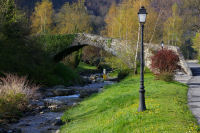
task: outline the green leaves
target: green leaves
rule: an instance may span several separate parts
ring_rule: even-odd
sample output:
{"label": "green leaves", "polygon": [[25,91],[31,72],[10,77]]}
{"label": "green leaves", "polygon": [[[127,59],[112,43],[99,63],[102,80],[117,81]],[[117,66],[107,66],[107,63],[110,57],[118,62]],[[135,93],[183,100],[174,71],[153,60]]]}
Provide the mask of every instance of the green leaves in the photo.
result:
{"label": "green leaves", "polygon": [[75,2],[71,4],[68,3],[64,4],[60,10],[56,15],[55,22],[56,20],[56,26],[55,31],[56,33],[65,34],[71,34],[85,32],[87,33],[92,31],[90,20],[90,18],[88,14],[86,8],[85,10],[84,0],[78,0],[78,2]]}
{"label": "green leaves", "polygon": [[72,44],[74,40],[76,35],[72,34],[60,35],[52,35],[46,34],[48,35],[42,35],[34,37],[37,42],[41,45],[43,50],[46,52],[47,52],[47,54],[52,56],[57,54],[67,48],[68,48],[68,46]]}
{"label": "green leaves", "polygon": [[164,38],[165,42],[166,42],[170,45],[180,46],[182,41],[183,27],[182,29],[183,21],[181,17],[180,17],[178,12],[178,8],[177,4],[174,4],[172,7],[172,12],[173,10],[172,16],[168,18],[164,24]]}

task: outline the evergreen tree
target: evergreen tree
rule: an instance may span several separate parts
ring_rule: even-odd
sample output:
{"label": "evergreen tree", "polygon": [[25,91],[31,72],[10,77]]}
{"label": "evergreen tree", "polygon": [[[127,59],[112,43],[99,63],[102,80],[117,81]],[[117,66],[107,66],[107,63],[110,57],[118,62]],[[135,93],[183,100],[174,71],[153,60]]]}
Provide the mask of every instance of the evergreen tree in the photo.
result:
{"label": "evergreen tree", "polygon": [[0,39],[9,39],[9,40],[13,39],[17,39],[22,38],[28,34],[27,20],[25,16],[25,14],[20,11],[16,9],[15,1],[13,0],[4,0],[0,1]]}

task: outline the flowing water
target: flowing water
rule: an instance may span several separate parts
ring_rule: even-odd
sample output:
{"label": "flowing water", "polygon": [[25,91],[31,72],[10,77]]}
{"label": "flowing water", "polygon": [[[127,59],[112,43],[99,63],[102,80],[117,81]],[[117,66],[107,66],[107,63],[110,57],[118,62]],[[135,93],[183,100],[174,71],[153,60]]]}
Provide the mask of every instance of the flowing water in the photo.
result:
{"label": "flowing water", "polygon": [[[63,111],[65,110],[58,111],[60,112],[51,111],[48,109],[44,109],[39,112],[33,115],[30,115],[20,119],[18,123],[13,124],[10,126],[12,130],[8,131],[10,133],[17,133],[15,132],[22,133],[58,133],[59,131],[60,126],[62,125],[62,121],[60,119],[63,114]],[[68,96],[62,96],[50,97],[43,99],[39,100],[40,104],[48,105],[48,108],[51,108],[63,106],[73,106],[80,102],[82,100],[80,97],[81,94],[77,93],[83,90],[95,90],[96,92],[100,92],[105,85],[115,84],[114,83],[113,81],[102,81],[102,80],[99,82],[94,82],[90,84],[86,85],[82,87],[80,86],[76,86],[70,87],[70,88],[78,90],[76,94]]]}

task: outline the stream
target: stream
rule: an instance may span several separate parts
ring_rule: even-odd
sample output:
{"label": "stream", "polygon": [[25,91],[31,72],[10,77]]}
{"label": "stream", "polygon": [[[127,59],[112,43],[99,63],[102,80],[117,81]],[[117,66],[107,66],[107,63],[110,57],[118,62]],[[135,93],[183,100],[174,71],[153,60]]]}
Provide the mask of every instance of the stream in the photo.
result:
{"label": "stream", "polygon": [[88,97],[93,94],[101,92],[103,87],[106,85],[110,85],[115,83],[113,79],[105,81],[104,82],[101,74],[92,74],[94,75],[87,76],[83,76],[83,78],[88,80],[88,84],[84,86],[78,86],[66,87],[61,85],[46,89],[41,88],[40,91],[42,93],[43,97],[42,99],[33,101],[32,100],[31,105],[34,111],[30,114],[22,118],[16,123],[9,125],[10,130],[1,133],[59,133],[59,128],[64,124],[61,120],[61,116],[63,115],[64,111],[71,107],[78,105],[85,97]]}

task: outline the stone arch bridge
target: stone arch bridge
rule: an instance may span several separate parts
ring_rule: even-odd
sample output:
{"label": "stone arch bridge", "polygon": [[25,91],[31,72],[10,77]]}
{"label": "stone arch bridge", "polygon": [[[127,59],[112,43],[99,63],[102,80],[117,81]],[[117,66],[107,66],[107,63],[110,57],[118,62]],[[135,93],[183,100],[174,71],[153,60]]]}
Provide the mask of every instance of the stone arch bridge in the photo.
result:
{"label": "stone arch bridge", "polygon": [[[68,55],[86,46],[92,46],[100,48],[116,56],[120,55],[121,51],[121,50],[124,46],[128,46],[125,44],[130,43],[130,42],[118,39],[109,38],[91,34],[80,33],[76,35],[74,40],[71,45],[59,52],[55,55],[54,56],[55,61],[58,62]],[[180,65],[186,74],[190,75],[191,77],[192,73],[185,60],[179,48],[179,47],[172,46],[168,45],[169,46],[165,45],[164,47],[172,50],[178,54],[179,56],[180,61]],[[155,51],[160,49],[161,48],[160,45],[154,44],[144,44],[145,46],[145,62],[146,66],[150,68],[151,61],[150,57],[152,56],[152,51]],[[135,52],[136,51],[132,52],[135,53]]]}

